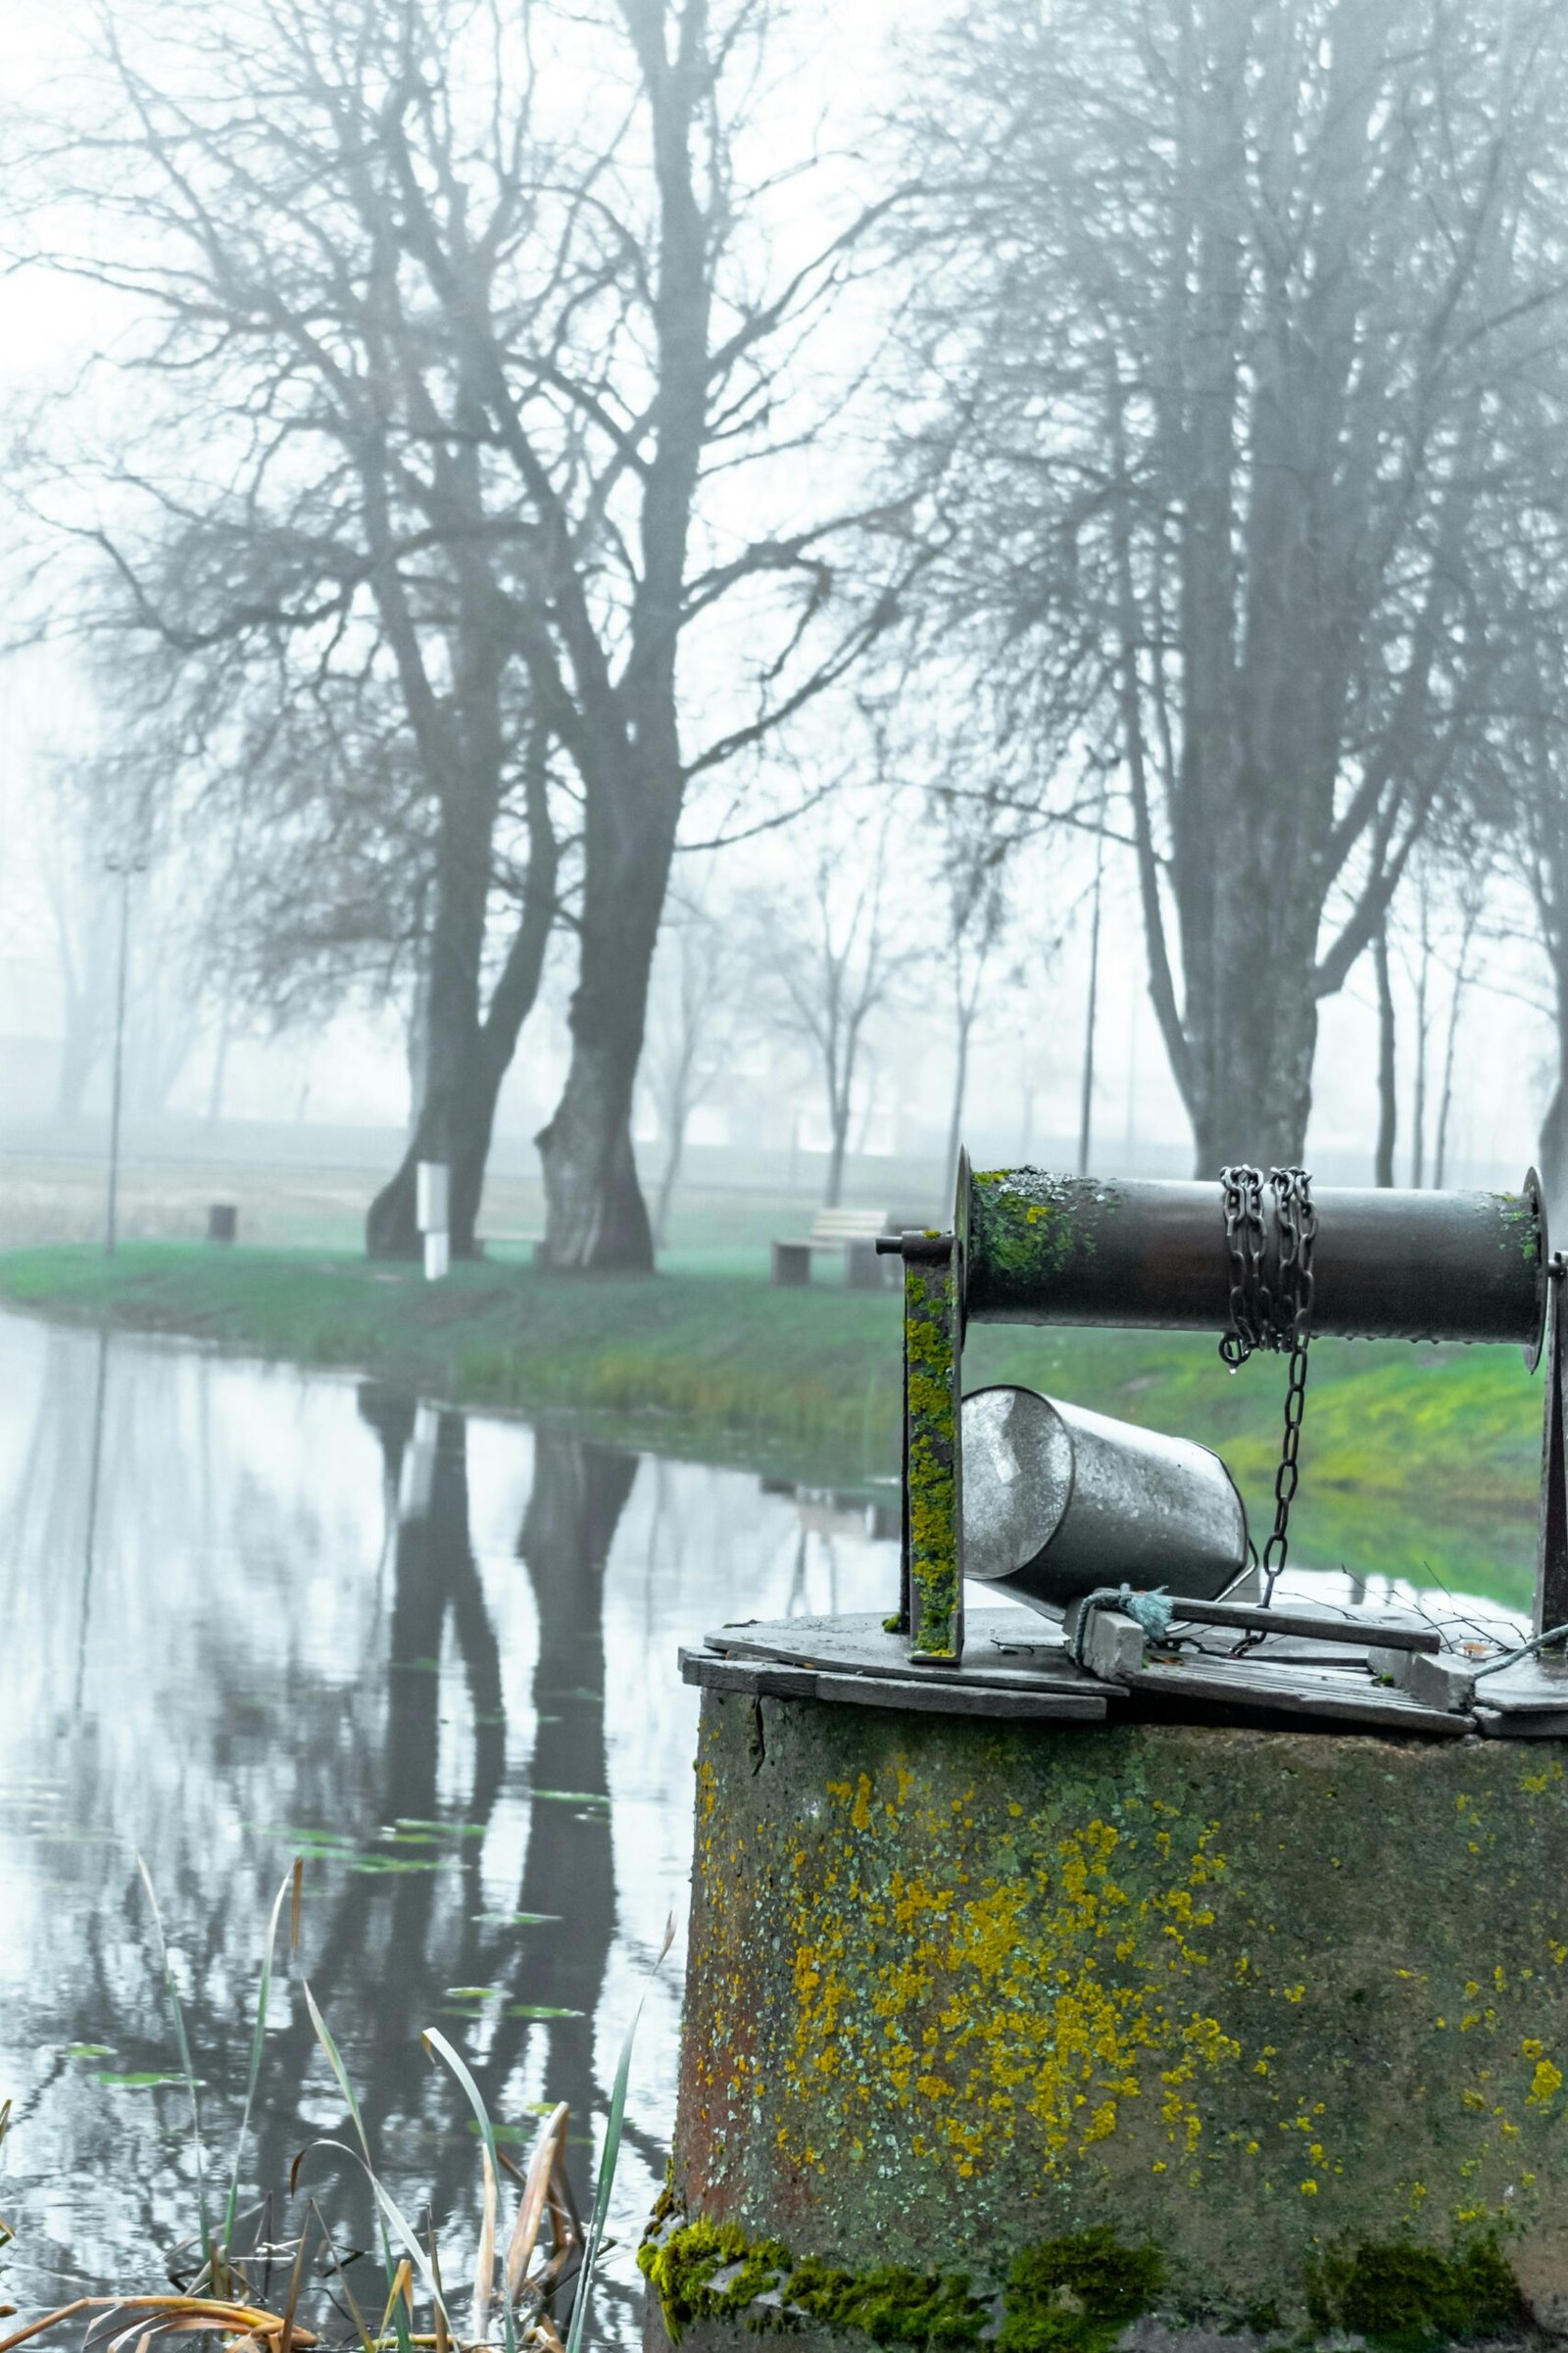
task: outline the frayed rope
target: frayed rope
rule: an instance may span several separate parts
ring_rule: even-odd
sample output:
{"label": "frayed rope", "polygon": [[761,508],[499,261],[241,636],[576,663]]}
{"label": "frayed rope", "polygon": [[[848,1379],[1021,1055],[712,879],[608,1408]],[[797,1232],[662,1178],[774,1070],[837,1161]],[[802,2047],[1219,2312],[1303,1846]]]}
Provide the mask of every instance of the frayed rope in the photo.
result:
{"label": "frayed rope", "polygon": [[1076,1663],[1083,1665],[1086,1641],[1093,1614],[1101,1610],[1114,1609],[1134,1620],[1150,1640],[1158,1640],[1167,1633],[1174,1614],[1174,1600],[1163,1589],[1136,1593],[1125,1582],[1118,1588],[1100,1588],[1088,1594],[1080,1603],[1071,1642],[1071,1653]]}

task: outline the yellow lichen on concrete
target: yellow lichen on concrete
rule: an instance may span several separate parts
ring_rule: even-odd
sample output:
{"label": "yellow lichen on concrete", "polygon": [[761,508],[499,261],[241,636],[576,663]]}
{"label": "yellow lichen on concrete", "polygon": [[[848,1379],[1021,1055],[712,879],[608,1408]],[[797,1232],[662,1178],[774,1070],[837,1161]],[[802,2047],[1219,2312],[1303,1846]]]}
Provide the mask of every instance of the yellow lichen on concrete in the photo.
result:
{"label": "yellow lichen on concrete", "polygon": [[[819,2097],[828,2088],[886,2126],[919,2135],[932,2160],[967,2178],[988,2139],[1014,2140],[1026,2116],[1047,2175],[1117,2132],[1130,2102],[1182,2158],[1196,2158],[1203,2140],[1203,2081],[1242,2056],[1203,1996],[1210,1957],[1192,1940],[1214,1920],[1203,1893],[1225,1866],[1210,1823],[1190,1833],[1185,1848],[1164,1838],[1169,1877],[1157,1891],[1130,1891],[1117,1877],[1117,1851],[1136,1832],[1097,1818],[1013,1872],[951,1870],[939,1877],[906,1870],[899,1858],[947,1848],[949,1821],[907,1819],[910,1773],[901,1757],[878,1780],[825,1785],[830,1824],[809,1858],[797,1851],[784,1923],[794,1944],[797,2002],[784,2077],[800,2116],[795,2129],[786,2098],[778,2144],[804,2163]],[[1151,2053],[1167,2059],[1145,2083]]]}
{"label": "yellow lichen on concrete", "polygon": [[1001,2262],[1018,2238],[1108,2226],[1159,2240],[1180,2279],[1265,2301],[1312,2253],[1359,2232],[1446,2246],[1480,2229],[1525,2245],[1547,2229],[1568,2236],[1568,1783],[1557,1755],[1171,1726],[1038,1732],[875,1710],[767,1701],[762,1765],[751,1740],[752,1702],[705,1703],[694,1921],[675,2167],[684,2198],[856,2262],[922,2260],[950,2230]]}

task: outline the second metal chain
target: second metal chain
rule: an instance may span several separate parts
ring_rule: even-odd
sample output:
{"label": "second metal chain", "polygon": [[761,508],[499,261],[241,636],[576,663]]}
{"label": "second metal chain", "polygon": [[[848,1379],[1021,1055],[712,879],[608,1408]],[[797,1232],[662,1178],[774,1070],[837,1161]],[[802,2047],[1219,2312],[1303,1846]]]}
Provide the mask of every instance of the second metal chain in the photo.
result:
{"label": "second metal chain", "polygon": [[1278,1289],[1272,1295],[1263,1280],[1264,1227],[1261,1171],[1245,1163],[1221,1170],[1226,1233],[1231,1264],[1231,1325],[1219,1344],[1222,1357],[1235,1370],[1256,1348],[1290,1352],[1281,1456],[1275,1479],[1275,1523],[1261,1557],[1263,1606],[1267,1606],[1288,1556],[1290,1513],[1298,1484],[1298,1448],[1304,1407],[1314,1290],[1313,1249],[1317,1228],[1309,1172],[1298,1167],[1271,1168],[1267,1182],[1274,1195],[1279,1235]]}

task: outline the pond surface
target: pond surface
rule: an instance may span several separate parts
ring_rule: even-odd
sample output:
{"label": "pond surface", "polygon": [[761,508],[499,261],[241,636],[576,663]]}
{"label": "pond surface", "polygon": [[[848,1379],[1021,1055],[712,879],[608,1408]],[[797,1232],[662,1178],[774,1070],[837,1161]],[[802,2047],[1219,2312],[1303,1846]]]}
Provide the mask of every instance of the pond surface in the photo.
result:
{"label": "pond surface", "polygon": [[345,2132],[345,2107],[316,2043],[296,1979],[306,1976],[344,2052],[380,2172],[410,2214],[434,2213],[449,2279],[465,2277],[479,2205],[478,2146],[457,2084],[420,2052],[420,2030],[437,2025],[466,2055],[519,2159],[544,2105],[568,2100],[581,2194],[624,2033],[672,1912],[678,1942],[650,1988],[638,2045],[595,2341],[634,2345],[641,2310],[632,2249],[662,2179],[674,2083],[697,1696],[678,1682],[676,1644],[728,1618],[883,1607],[896,1593],[895,1495],[878,1511],[514,1421],[435,1410],[373,1384],[221,1359],[188,1347],[56,1329],[0,1315],[0,2094],[14,2105],[0,2160],[0,2212],[17,2235],[0,2256],[0,2298],[28,2315],[92,2290],[159,2288],[170,2253],[197,2232],[196,2164],[139,1854],[158,1892],[200,2081],[209,2206],[220,2204],[233,2160],[268,1908],[297,1850],[308,1854],[300,1960],[276,1979],[242,2196],[272,2193],[271,2235],[287,2235],[310,2189],[349,2243],[367,2243],[365,2197],[346,2159],[317,2150],[290,2204],[289,2163],[313,2137]]}
{"label": "pond surface", "polygon": [[[164,2256],[198,2227],[188,2101],[177,2067],[140,1853],[166,1923],[200,2081],[208,2172],[225,2187],[243,2092],[267,1911],[296,1850],[308,1852],[300,1964],[345,2054],[379,2168],[409,2212],[432,2205],[450,2270],[462,2279],[479,2206],[478,2148],[458,2084],[420,2052],[419,2030],[438,2025],[466,2056],[522,2159],[541,2104],[569,2100],[580,2191],[627,2024],[671,1912],[684,1927],[697,1696],[678,1682],[675,1645],[728,1616],[882,1606],[896,1589],[896,1545],[867,1534],[867,1511],[764,1491],[755,1477],[644,1456],[568,1433],[421,1407],[375,1385],[223,1360],[187,1348],[0,1321],[0,2090],[14,2105],[0,2163],[0,2213],[18,2235],[0,2259],[0,2296],[26,2314],[93,2289],[161,2287]],[[599,2341],[634,2343],[638,2298],[631,2249],[662,2182],[674,2086],[680,1942],[651,1987],[637,2047]],[[296,1986],[275,1984],[245,2194],[270,2186],[282,2236],[289,2164],[305,2142],[347,2122]],[[364,2239],[366,2213],[347,2162],[320,2151],[303,2179]]]}

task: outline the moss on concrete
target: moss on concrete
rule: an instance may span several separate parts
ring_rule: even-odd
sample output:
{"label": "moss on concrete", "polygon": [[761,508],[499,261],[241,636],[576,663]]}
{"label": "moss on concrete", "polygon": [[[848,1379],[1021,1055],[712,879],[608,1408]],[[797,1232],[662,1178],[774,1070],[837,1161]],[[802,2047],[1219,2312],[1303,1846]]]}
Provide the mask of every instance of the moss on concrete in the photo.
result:
{"label": "moss on concrete", "polygon": [[1327,2252],[1308,2271],[1307,2305],[1314,2327],[1351,2331],[1390,2353],[1421,2353],[1424,2347],[1500,2337],[1528,2330],[1530,2319],[1518,2286],[1494,2234],[1486,2234],[1448,2254],[1403,2239],[1381,2243],[1362,2241],[1348,2251]]}
{"label": "moss on concrete", "polygon": [[896,2266],[880,2266],[858,2276],[808,2258],[793,2269],[782,2291],[785,2301],[808,2318],[839,2329],[857,2332],[879,2344],[938,2347],[974,2343],[990,2316],[989,2307],[970,2296],[967,2279],[961,2275],[940,2276]]}
{"label": "moss on concrete", "polygon": [[[751,2241],[738,2226],[698,2218],[651,2230],[637,2258],[675,2343],[697,2323],[734,2320],[755,2330],[808,2321],[881,2344],[935,2348],[975,2343],[995,2320],[994,2299],[975,2295],[965,2275],[879,2264],[858,2274],[810,2255],[797,2261],[778,2240]],[[1024,2250],[1009,2272],[996,2340],[1003,2353],[1103,2353],[1126,2324],[1151,2308],[1163,2279],[1163,2266],[1155,2248],[1124,2246],[1102,2227]]]}
{"label": "moss on concrete", "polygon": [[777,2240],[751,2241],[739,2227],[699,2218],[645,2239],[638,2255],[639,2267],[659,2300],[668,2334],[677,2343],[695,2321],[746,2316],[760,2295],[778,2284],[791,2266],[787,2251]]}
{"label": "moss on concrete", "polygon": [[1002,2325],[997,2340],[1000,2353],[1103,2353],[1127,2324],[1152,2308],[1165,2280],[1165,2265],[1157,2248],[1150,2243],[1124,2246],[1107,2227],[1099,2226],[1075,2235],[1052,2239],[1017,2254],[1008,2273]]}
{"label": "moss on concrete", "polygon": [[997,2293],[1024,2247],[1101,2230],[1159,2248],[1177,2307],[1213,2309],[1241,2325],[1273,2304],[1291,2328],[1305,2324],[1308,2276],[1320,2297],[1366,2297],[1372,2273],[1337,2270],[1343,2247],[1420,2245],[1456,2264],[1486,2234],[1529,2252],[1568,2236],[1568,1783],[1558,1743],[1435,1743],[1153,1725],[1050,1730],[766,1700],[765,1764],[756,1772],[745,1741],[750,1705],[707,1695],[700,1751],[696,1889],[673,2179],[686,2209],[833,2251],[850,2270],[959,2255],[978,2293]]}

